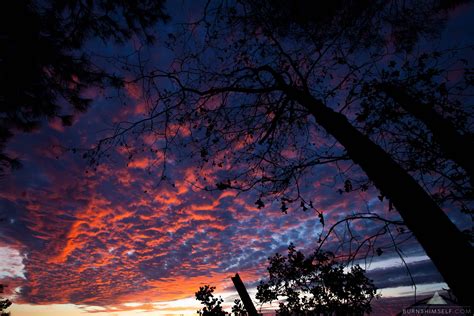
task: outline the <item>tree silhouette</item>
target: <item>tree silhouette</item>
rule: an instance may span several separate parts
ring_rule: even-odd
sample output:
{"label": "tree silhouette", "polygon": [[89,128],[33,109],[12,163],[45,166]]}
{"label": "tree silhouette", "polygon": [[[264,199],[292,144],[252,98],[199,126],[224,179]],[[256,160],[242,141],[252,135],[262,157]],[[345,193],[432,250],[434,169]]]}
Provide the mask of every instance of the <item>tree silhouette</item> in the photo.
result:
{"label": "tree silhouette", "polygon": [[6,299],[4,300],[0,300],[0,315],[3,316],[10,316],[10,312],[3,311],[12,305],[12,301],[11,303],[10,301]]}
{"label": "tree silhouette", "polygon": [[203,309],[197,311],[199,315],[206,316],[218,316],[227,315],[227,313],[223,310],[221,305],[224,299],[220,298],[215,298],[213,294],[215,288],[208,285],[203,285],[195,294],[196,300],[200,301],[202,305],[204,305]]}
{"label": "tree silhouette", "polygon": [[[462,203],[473,199],[474,168],[470,153],[464,150],[472,144],[474,138],[471,127],[472,115],[468,105],[470,101],[462,98],[463,95],[469,94],[473,84],[472,71],[466,59],[460,58],[453,58],[459,51],[434,52],[423,54],[411,61],[405,61],[400,65],[393,59],[379,77],[364,84],[362,88],[364,97],[358,120],[363,123],[365,133],[372,136],[384,134],[389,144],[388,149],[392,155],[406,170],[425,176],[424,186],[434,186],[428,182],[443,182],[437,186],[445,189],[433,197],[441,203],[447,200],[460,202],[458,206],[468,211],[468,206]],[[439,65],[448,61],[455,62],[457,68],[462,70],[462,76],[454,82],[449,81],[450,72]],[[405,138],[402,142],[395,134],[408,129],[410,133],[404,132]],[[402,147],[405,154],[399,155],[395,147]]]}
{"label": "tree silhouette", "polygon": [[[10,300],[6,299],[0,298],[0,316],[9,316],[10,314],[10,312],[6,312],[5,309],[6,309],[12,305],[12,303]],[[3,293],[4,288],[4,284],[0,284],[0,293]]]}
{"label": "tree silhouette", "polygon": [[19,167],[19,161],[5,153],[6,142],[17,132],[30,132],[38,128],[45,119],[59,118],[65,126],[71,126],[74,114],[85,111],[92,101],[83,94],[87,88],[107,84],[120,85],[122,80],[114,74],[109,74],[95,64],[91,55],[83,49],[87,41],[94,40],[124,42],[135,35],[149,42],[153,40],[152,28],[157,21],[169,19],[163,10],[164,0],[145,1],[113,1],[109,0],[89,1],[74,0],[66,1],[46,1],[21,0],[1,2],[0,58],[1,69],[0,118],[0,172]]}
{"label": "tree silhouette", "polygon": [[234,315],[238,316],[243,315],[247,315],[247,312],[241,300],[239,299],[235,299],[234,301],[234,305],[233,305],[231,310]]}
{"label": "tree silhouette", "polygon": [[389,36],[391,42],[397,50],[412,50],[416,43],[423,38],[433,38],[438,34],[445,24],[448,11],[470,1],[464,0],[447,1],[439,0],[424,0],[416,5],[412,3],[404,3],[400,1],[384,1],[380,0],[360,1],[352,1],[342,0],[320,3],[308,0],[301,0],[289,2],[282,0],[265,0],[261,1],[253,0],[240,1],[245,8],[244,13],[234,10],[230,13],[231,18],[243,21],[255,27],[262,27],[268,29],[280,37],[296,39],[315,44],[326,41],[342,41],[349,45],[351,49],[368,48],[376,45],[382,48],[388,40],[383,35]]}
{"label": "tree silhouette", "polygon": [[[446,142],[435,135],[439,125],[418,110],[407,112],[405,100],[394,99],[391,88],[403,89],[401,96],[415,96],[418,101],[413,107],[423,106],[426,100],[415,92],[425,89],[425,95],[436,94],[430,85],[409,85],[411,67],[398,66],[400,82],[386,79],[385,69],[392,67],[391,60],[405,60],[412,64],[423,59],[423,50],[430,50],[422,40],[437,33],[446,16],[446,1],[426,1],[419,12],[418,5],[401,4],[397,1],[369,1],[353,8],[347,0],[330,10],[326,20],[308,19],[315,10],[283,10],[284,14],[267,14],[270,0],[260,7],[254,1],[241,1],[230,4],[220,1],[209,1],[202,19],[190,24],[196,36],[189,37],[189,24],[181,36],[170,36],[170,45],[181,45],[176,51],[182,52],[170,69],[151,69],[147,74],[137,74],[135,82],[143,80],[150,109],[150,116],[137,122],[124,122],[117,125],[112,135],[102,140],[86,157],[96,164],[113,145],[126,146],[128,142],[135,142],[137,133],[157,138],[154,145],[136,149],[152,152],[163,151],[160,179],[168,181],[171,177],[166,170],[166,160],[174,148],[176,161],[186,158],[178,152],[184,148],[191,149],[190,157],[202,166],[220,170],[221,181],[207,185],[207,189],[259,190],[260,197],[255,204],[261,209],[268,198],[276,197],[281,203],[281,210],[285,213],[294,202],[304,210],[316,208],[305,197],[306,175],[321,165],[339,162],[347,167],[350,160],[367,175],[367,180],[356,183],[344,172],[344,191],[365,190],[372,184],[380,191],[380,199],[386,199],[399,213],[406,227],[412,232],[454,293],[463,304],[469,305],[473,258],[472,247],[465,235],[452,223],[441,207],[446,198],[436,199],[437,192],[454,191],[460,202],[471,199],[470,168],[446,147]],[[461,124],[455,119],[464,116],[469,121],[473,117],[459,94],[448,93],[449,102],[436,103],[429,111],[458,131],[453,137],[470,134],[471,123]],[[400,109],[409,113],[401,116],[391,116],[389,127],[412,126],[424,128],[389,129],[387,133],[382,125],[369,126],[380,118],[371,95],[385,94]],[[441,180],[427,187],[423,180],[434,169]],[[440,153],[447,163],[439,166],[430,157]],[[436,70],[449,71],[449,65],[438,64]],[[429,146],[418,148],[419,140],[425,140]],[[409,30],[421,30],[412,37],[408,37]],[[449,169],[455,169],[459,177],[453,177]],[[414,72],[424,73],[423,67],[417,67]],[[473,80],[465,80],[468,90]],[[286,2],[275,1],[284,8]],[[435,79],[438,89],[442,83]],[[322,224],[325,217],[319,212]]]}
{"label": "tree silhouette", "polygon": [[3,311],[12,305],[12,302],[7,299],[1,299],[0,302],[0,316],[9,316],[10,314],[10,312]]}
{"label": "tree silhouette", "polygon": [[285,257],[277,253],[269,259],[269,265],[267,269],[269,273],[269,280],[260,282],[256,298],[262,303],[270,303],[274,301],[280,301],[278,314],[283,315],[302,314],[321,315],[363,315],[371,311],[370,303],[376,295],[375,285],[364,274],[364,270],[357,265],[352,267],[348,271],[344,271],[344,266],[336,262],[331,252],[317,251],[306,257],[302,252],[295,249],[294,245],[290,244],[288,248],[288,255]]}

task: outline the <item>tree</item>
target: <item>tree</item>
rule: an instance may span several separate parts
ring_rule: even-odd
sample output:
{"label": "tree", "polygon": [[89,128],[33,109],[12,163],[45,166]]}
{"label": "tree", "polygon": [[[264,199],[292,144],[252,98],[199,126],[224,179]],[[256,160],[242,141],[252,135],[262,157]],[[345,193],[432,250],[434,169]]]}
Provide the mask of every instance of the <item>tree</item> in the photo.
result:
{"label": "tree", "polygon": [[[428,187],[435,185],[445,189],[432,197],[441,204],[448,200],[457,202],[457,207],[469,212],[468,202],[473,199],[473,167],[470,153],[465,151],[473,142],[473,135],[471,126],[472,114],[468,105],[470,101],[462,96],[469,95],[472,84],[472,70],[464,58],[452,58],[459,54],[459,51],[450,51],[440,52],[436,51],[429,54],[425,53],[411,61],[405,61],[399,66],[395,60],[390,61],[388,67],[382,71],[379,77],[364,84],[363,89],[364,98],[358,121],[363,122],[364,130],[367,135],[385,134],[389,144],[392,138],[390,153],[405,169],[425,176],[424,185]],[[458,80],[449,80],[453,73],[439,65],[448,61],[455,62],[457,68],[461,67],[463,72]],[[394,135],[408,129],[412,132],[404,133],[406,137],[403,143]],[[406,153],[404,156],[397,154],[395,147],[401,148]]]}
{"label": "tree", "polygon": [[[2,299],[4,298],[0,299],[0,316],[10,316],[10,312],[6,312],[5,310],[12,305],[12,302],[8,299]],[[0,293],[3,293],[4,285],[2,284],[0,284]]]}
{"label": "tree", "polygon": [[1,2],[0,61],[1,65],[0,122],[0,173],[20,166],[19,160],[6,154],[5,147],[9,139],[17,132],[30,132],[38,128],[45,119],[60,119],[65,126],[71,126],[74,114],[85,111],[91,102],[84,94],[88,88],[108,84],[116,86],[121,84],[121,79],[113,73],[108,73],[97,65],[93,57],[84,49],[87,42],[92,40],[113,41],[122,43],[136,36],[149,42],[153,40],[152,27],[159,21],[166,21],[168,18],[163,9],[164,0],[142,1],[113,1],[109,0],[89,1],[76,0],[66,1],[46,1],[21,0]]}
{"label": "tree", "polygon": [[[197,311],[199,315],[217,316],[224,315],[228,315],[228,313],[222,310],[221,304],[224,300],[220,297],[215,299],[213,293],[216,288],[205,284],[204,286],[200,287],[199,291],[195,293],[196,300],[200,301],[205,307],[201,310]],[[234,315],[238,316],[243,315],[247,315],[245,308],[240,299],[235,299],[234,304],[231,311]]]}
{"label": "tree", "polygon": [[[138,75],[134,82],[145,80],[151,116],[137,122],[118,124],[112,135],[104,139],[87,156],[96,164],[107,148],[135,141],[136,132],[157,138],[155,147],[146,149],[153,153],[163,149],[161,179],[170,180],[165,161],[173,148],[191,148],[191,157],[203,165],[222,170],[221,180],[213,184],[215,189],[259,190],[260,196],[256,203],[259,208],[264,206],[266,197],[272,196],[280,199],[282,212],[286,212],[290,204],[296,202],[304,209],[312,208],[303,191],[305,175],[319,165],[338,162],[347,165],[350,160],[368,176],[361,189],[372,183],[397,211],[460,301],[467,305],[471,304],[469,296],[472,276],[473,250],[465,235],[454,225],[433,197],[438,187],[425,187],[420,179],[425,169],[408,170],[402,159],[416,160],[412,165],[423,166],[417,161],[430,154],[425,149],[412,157],[387,145],[382,133],[368,133],[363,119],[355,119],[365,109],[362,100],[366,95],[365,83],[383,78],[378,70],[390,66],[389,59],[416,60],[419,56],[415,46],[427,36],[435,33],[439,22],[446,18],[446,3],[442,1],[425,1],[424,11],[417,11],[418,5],[402,5],[395,1],[369,1],[356,8],[343,6],[352,2],[341,1],[341,5],[330,10],[330,19],[322,22],[304,19],[288,9],[286,15],[266,14],[270,0],[259,8],[254,1],[241,1],[231,5],[219,1],[207,3],[204,17],[192,25],[195,37],[184,36],[179,51],[184,52],[174,62],[171,69],[152,69],[145,75]],[[460,164],[434,134],[433,127],[427,124],[422,134],[449,160],[449,166]],[[408,141],[413,136],[409,128],[392,139],[407,148],[416,148]],[[415,37],[405,37],[408,25],[422,27]],[[344,190],[348,192],[357,189],[348,178],[344,183]],[[456,110],[472,118],[463,103],[456,105]],[[434,108],[444,121],[453,120],[447,113]],[[461,164],[459,173],[469,178],[468,168]],[[415,123],[425,119],[410,112],[410,119]],[[457,179],[451,180],[438,169],[443,179],[448,179],[456,187]],[[171,41],[179,42],[180,37],[170,36]],[[430,50],[422,43],[419,50]],[[460,190],[463,199],[470,198]],[[272,27],[280,22],[283,28]],[[178,153],[175,160],[184,159]],[[386,40],[396,38],[394,43]],[[283,15],[284,21],[277,20]],[[355,35],[356,40],[348,40]]]}
{"label": "tree", "polygon": [[202,305],[204,305],[203,309],[197,311],[199,315],[206,316],[221,316],[228,314],[223,310],[221,305],[224,299],[220,298],[215,298],[213,294],[215,288],[208,285],[203,285],[195,294],[196,300],[200,301]]}
{"label": "tree", "polygon": [[238,316],[244,315],[247,315],[247,312],[241,300],[239,299],[235,299],[234,302],[234,306],[233,304],[231,312],[235,315]]}
{"label": "tree", "polygon": [[12,302],[7,299],[3,299],[1,300],[0,301],[0,315],[3,316],[10,316],[10,312],[3,311],[12,305]]}
{"label": "tree", "polygon": [[269,273],[269,280],[260,282],[256,297],[262,304],[274,301],[280,301],[278,314],[283,315],[302,314],[321,315],[334,315],[363,315],[371,311],[370,303],[376,295],[375,285],[364,274],[364,270],[357,265],[352,267],[346,272],[343,265],[338,263],[331,252],[315,251],[307,257],[301,252],[295,249],[294,245],[290,244],[288,248],[288,255],[285,257],[277,253],[269,259],[269,265],[267,269]]}

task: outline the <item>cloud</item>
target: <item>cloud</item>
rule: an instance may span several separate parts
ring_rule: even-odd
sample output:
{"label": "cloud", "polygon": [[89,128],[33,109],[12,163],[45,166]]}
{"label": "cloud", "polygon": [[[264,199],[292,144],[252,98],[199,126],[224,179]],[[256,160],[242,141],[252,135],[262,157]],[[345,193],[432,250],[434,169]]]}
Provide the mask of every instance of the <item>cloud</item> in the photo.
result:
{"label": "cloud", "polygon": [[[18,136],[12,144],[12,149],[23,157],[26,166],[8,178],[8,186],[0,192],[0,206],[6,219],[1,228],[3,278],[7,277],[12,286],[22,288],[16,302],[39,304],[73,304],[102,307],[111,312],[133,309],[149,310],[158,302],[189,298],[203,284],[213,284],[224,290],[232,287],[230,276],[238,272],[250,287],[266,276],[267,258],[278,252],[284,252],[291,241],[299,248],[309,251],[318,245],[317,241],[323,227],[315,210],[303,212],[298,205],[291,205],[288,215],[282,214],[280,201],[266,201],[266,208],[258,209],[255,203],[259,196],[254,192],[210,191],[202,189],[229,175],[230,161],[225,156],[229,151],[221,151],[222,167],[207,165],[196,167],[193,160],[178,161],[187,155],[186,151],[165,156],[156,151],[162,144],[154,143],[150,135],[130,141],[127,147],[114,147],[109,156],[94,172],[79,154],[58,150],[59,143],[88,147],[98,137],[97,127],[106,118],[104,109],[98,106],[81,117],[73,126],[63,131],[52,125],[45,133]],[[337,192],[342,180],[333,178],[335,166],[328,165],[317,168],[303,179],[307,184],[300,191],[324,216],[327,227],[348,214],[368,208],[395,219],[397,214],[387,213],[387,205],[374,198],[374,191],[342,195]],[[403,270],[372,271],[374,279],[385,280],[379,286],[391,286],[408,283],[406,277],[396,277]],[[372,223],[362,221],[354,224],[354,230],[361,239],[379,228]],[[438,280],[427,266],[415,266],[420,281]],[[117,121],[136,111],[135,107],[123,110],[117,105],[110,120]],[[183,127],[171,126],[180,137],[190,137],[192,131]],[[130,85],[128,92],[132,99],[140,92]],[[163,162],[167,163],[167,178],[161,179]],[[129,160],[130,149],[135,155]],[[122,305],[132,302],[140,305]],[[146,147],[139,147],[144,140]]]}
{"label": "cloud", "polygon": [[23,262],[25,258],[17,249],[11,248],[7,246],[0,246],[0,279],[7,278],[21,278],[25,279],[25,266]]}
{"label": "cloud", "polygon": [[431,283],[442,282],[443,280],[433,263],[429,259],[427,260],[418,261],[410,263],[406,266],[399,264],[399,265],[371,270],[367,273],[368,277],[374,280],[375,285],[379,288],[387,288],[405,286],[412,286],[414,281],[416,285]]}

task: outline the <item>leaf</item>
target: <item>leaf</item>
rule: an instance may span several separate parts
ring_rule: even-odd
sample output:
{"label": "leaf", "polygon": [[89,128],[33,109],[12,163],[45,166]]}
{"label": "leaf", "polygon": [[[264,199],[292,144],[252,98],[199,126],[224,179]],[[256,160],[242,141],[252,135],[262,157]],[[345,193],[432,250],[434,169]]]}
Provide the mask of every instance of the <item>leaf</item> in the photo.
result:
{"label": "leaf", "polygon": [[216,184],[216,188],[219,190],[223,190],[231,188],[231,185],[229,180],[226,181],[228,182],[220,182]]}
{"label": "leaf", "polygon": [[318,215],[320,223],[321,223],[324,227],[325,223],[324,217],[322,212],[321,211]]}
{"label": "leaf", "polygon": [[258,209],[263,209],[261,208],[265,207],[265,205],[263,201],[259,198],[255,203],[256,204]]}
{"label": "leaf", "polygon": [[353,187],[351,182],[348,178],[346,181],[345,179],[344,185],[344,189],[347,194],[349,192],[352,191]]}
{"label": "leaf", "polygon": [[301,201],[301,206],[304,212],[306,212],[308,209],[303,201]]}
{"label": "leaf", "polygon": [[281,208],[280,208],[282,212],[283,213],[287,214],[288,207],[287,207],[285,202],[283,201],[282,200]]}

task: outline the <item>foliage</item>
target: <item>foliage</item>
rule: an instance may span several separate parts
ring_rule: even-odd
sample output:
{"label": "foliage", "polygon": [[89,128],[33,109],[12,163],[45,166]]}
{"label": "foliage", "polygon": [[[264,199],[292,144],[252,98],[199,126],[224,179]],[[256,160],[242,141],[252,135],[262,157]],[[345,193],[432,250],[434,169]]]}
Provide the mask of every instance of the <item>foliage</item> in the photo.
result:
{"label": "foliage", "polygon": [[[10,312],[6,312],[5,309],[6,309],[12,305],[12,302],[8,299],[4,299],[0,298],[0,316],[9,316],[10,314]],[[2,284],[0,284],[0,293],[3,293],[4,285]]]}
{"label": "foliage", "polygon": [[232,306],[232,310],[231,310],[234,315],[238,316],[243,315],[247,315],[247,314],[246,310],[241,300],[239,299],[235,299],[234,301],[234,305]]}
{"label": "foliage", "polygon": [[0,316],[10,316],[10,312],[3,311],[13,304],[7,299],[3,299],[5,300],[0,300]]}
{"label": "foliage", "polygon": [[371,311],[370,303],[376,295],[376,289],[372,282],[364,274],[364,270],[358,265],[353,266],[347,271],[342,264],[336,262],[333,254],[329,252],[317,251],[306,257],[302,252],[295,249],[294,244],[289,245],[287,258],[277,253],[270,258],[268,267],[269,277],[268,281],[262,281],[258,287],[257,299],[262,303],[269,303],[280,300],[278,313],[283,315],[290,314],[316,313],[348,315],[353,314],[362,315]]}
{"label": "foliage", "polygon": [[227,313],[223,310],[221,305],[223,301],[222,297],[215,298],[213,294],[215,287],[207,285],[203,285],[195,294],[196,300],[200,301],[202,305],[204,305],[203,309],[197,311],[199,315],[206,316],[216,316],[227,315]]}
{"label": "foliage", "polygon": [[[472,155],[462,149],[474,142],[472,124],[474,113],[469,106],[471,100],[465,97],[472,93],[472,66],[461,55],[470,53],[471,49],[436,51],[422,54],[416,58],[400,62],[392,60],[380,71],[380,75],[362,84],[360,93],[361,97],[361,106],[357,116],[357,121],[366,134],[373,138],[384,139],[384,148],[391,153],[393,158],[408,171],[414,174],[423,185],[433,191],[432,197],[439,203],[454,202],[459,209],[469,212],[469,202],[474,196]],[[458,77],[455,81],[450,79],[457,72]],[[398,135],[404,135],[403,139]]]}
{"label": "foliage", "polygon": [[10,315],[10,313],[5,311],[4,310],[8,308],[8,307],[12,305],[12,302],[7,299],[1,299],[0,302],[0,315],[2,316],[6,316]]}
{"label": "foliage", "polygon": [[425,38],[431,39],[437,36],[445,24],[449,10],[464,3],[468,0],[444,1],[423,0],[416,3],[400,3],[400,1],[385,1],[381,0],[361,1],[342,0],[327,2],[318,2],[307,0],[290,1],[280,0],[239,0],[246,9],[244,14],[232,9],[228,14],[232,19],[241,20],[254,26],[269,29],[280,37],[297,39],[313,44],[321,43],[338,40],[348,43],[354,49],[365,49],[375,46],[383,48],[388,37],[397,50],[412,50],[419,40]]}
{"label": "foliage", "polygon": [[74,113],[86,111],[92,100],[83,94],[88,88],[108,84],[117,86],[121,84],[120,78],[114,74],[109,74],[95,64],[93,56],[84,49],[92,41],[106,41],[111,40],[122,43],[136,36],[149,42],[153,40],[152,26],[158,21],[169,19],[163,10],[163,0],[141,1],[113,1],[109,0],[89,1],[74,0],[62,1],[52,0],[48,1],[21,0],[17,1],[2,1],[1,5],[0,62],[2,68],[0,82],[2,89],[0,103],[0,173],[20,166],[19,161],[4,152],[7,141],[17,132],[30,132],[38,128],[45,119],[59,119],[65,127],[72,124]]}
{"label": "foliage", "polygon": [[[200,287],[199,291],[195,293],[196,300],[200,301],[205,307],[201,310],[197,311],[199,315],[218,316],[224,315],[228,315],[228,313],[222,310],[221,304],[224,300],[220,297],[216,299],[213,294],[215,288],[208,285],[203,285],[205,286]],[[232,307],[231,314],[238,316],[243,315],[247,315],[246,310],[243,304],[240,299],[235,299]]]}

